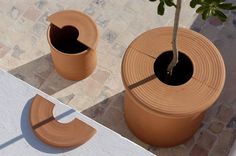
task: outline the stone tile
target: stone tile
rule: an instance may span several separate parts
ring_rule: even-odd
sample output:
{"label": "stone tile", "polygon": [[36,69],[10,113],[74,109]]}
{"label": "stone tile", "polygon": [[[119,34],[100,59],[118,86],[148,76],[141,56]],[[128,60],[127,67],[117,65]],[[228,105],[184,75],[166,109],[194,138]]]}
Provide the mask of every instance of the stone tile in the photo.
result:
{"label": "stone tile", "polygon": [[227,107],[223,106],[221,106],[221,108],[220,106],[216,115],[216,118],[223,122],[227,122],[226,123],[229,121],[233,114],[233,112],[232,108]]}
{"label": "stone tile", "polygon": [[11,55],[15,58],[20,59],[20,56],[24,53],[26,52],[18,46],[20,45],[15,45],[13,49],[12,48],[13,51]]}
{"label": "stone tile", "polygon": [[209,154],[209,156],[227,156],[231,147],[232,147],[232,145],[236,137],[236,131],[234,130],[228,130],[230,129],[223,131],[219,137],[217,143]]}
{"label": "stone tile", "polygon": [[0,60],[2,58],[7,54],[10,49],[10,48],[1,43],[0,44]]}
{"label": "stone tile", "polygon": [[215,40],[217,37],[217,35],[219,31],[219,29],[215,26],[209,24],[205,24],[205,26],[201,29],[200,33],[205,36],[210,40]]}
{"label": "stone tile", "polygon": [[123,136],[127,136],[129,133],[130,135],[130,133],[126,125],[124,118],[124,112],[122,112],[117,109],[110,107],[107,108],[105,112],[102,116],[98,118],[93,118],[97,121],[107,127],[115,131]]}
{"label": "stone tile", "polygon": [[107,81],[105,82],[105,86],[106,86],[116,91],[120,91],[119,92],[123,90],[124,89],[123,84],[121,77],[121,75],[119,74],[111,74]]}
{"label": "stone tile", "polygon": [[21,15],[23,11],[16,6],[13,6],[8,13],[8,14],[11,18],[15,20],[16,19]]}
{"label": "stone tile", "polygon": [[194,136],[189,139],[189,140],[184,143],[184,144],[187,149],[191,149],[195,143],[195,137]]}
{"label": "stone tile", "polygon": [[24,81],[37,88],[39,88],[43,83],[44,81],[45,80],[40,77],[34,74],[26,75],[24,75],[20,73],[15,72],[17,73],[12,72],[11,74],[12,74],[16,77]]}
{"label": "stone tile", "polygon": [[39,37],[44,35],[45,37],[46,33],[46,26],[43,24],[39,23],[35,23],[32,28],[32,32],[36,35],[39,36]]}
{"label": "stone tile", "polygon": [[119,110],[120,112],[124,112],[124,92],[125,91],[121,92],[112,97],[113,101],[111,103],[111,107],[112,107]]}
{"label": "stone tile", "polygon": [[[102,67],[104,69],[106,69],[112,72],[112,69],[115,64],[119,61],[119,58],[114,56],[109,53],[109,51],[107,52],[106,50],[105,53],[98,53],[97,55],[97,59],[98,65]],[[114,71],[115,73],[119,71]]]}
{"label": "stone tile", "polygon": [[122,57],[125,52],[127,47],[125,46],[121,43],[117,43],[119,42],[115,43],[112,47],[111,53],[115,55],[115,56]]}
{"label": "stone tile", "polygon": [[227,128],[231,128],[236,129],[236,117],[235,116],[231,118],[227,125]]}
{"label": "stone tile", "polygon": [[152,152],[157,155],[164,156],[173,156],[173,152],[172,152],[171,148],[158,148],[157,150],[153,151]]}
{"label": "stone tile", "polygon": [[97,6],[100,7],[104,7],[106,3],[106,1],[104,0],[93,0],[92,3]]}
{"label": "stone tile", "polygon": [[33,8],[35,7],[30,7],[30,9],[29,7],[23,15],[24,17],[30,20],[35,21],[39,16],[41,12],[40,11],[40,10]]}
{"label": "stone tile", "polygon": [[[53,69],[50,73],[50,75],[46,78],[44,82],[40,87],[39,89],[45,92],[50,95],[54,94],[59,91],[75,83],[76,81],[67,80],[62,77],[54,70]],[[47,76],[47,72],[45,73],[41,72],[42,74],[46,74]]]}
{"label": "stone tile", "polygon": [[197,144],[201,147],[207,150],[210,150],[214,144],[217,138],[215,138],[217,137],[207,131],[204,131],[201,135],[197,141]]}
{"label": "stone tile", "polygon": [[220,123],[222,122],[213,121],[208,128],[211,132],[216,134],[221,133],[224,127],[224,124]]}
{"label": "stone tile", "polygon": [[96,10],[94,6],[92,5],[88,6],[87,8],[85,8],[84,12],[89,15],[92,16],[95,14]]}
{"label": "stone tile", "polygon": [[67,104],[76,96],[73,94],[73,93],[66,96],[58,98],[58,100],[65,104]]}
{"label": "stone tile", "polygon": [[48,2],[46,1],[48,0],[41,0],[37,1],[34,3],[35,7],[36,7],[41,10],[45,8]]}
{"label": "stone tile", "polygon": [[104,107],[96,106],[97,107],[92,107],[81,112],[83,113],[83,114],[93,119],[101,117],[104,113],[105,112],[105,108]]}
{"label": "stone tile", "polygon": [[49,12],[48,11],[44,12],[39,18],[39,21],[45,24],[48,24],[50,22],[47,22],[47,17],[49,16]]}
{"label": "stone tile", "polygon": [[97,26],[98,24],[101,28],[105,29],[103,28],[106,28],[110,21],[111,20],[107,17],[103,15],[101,15],[97,17],[96,20]]}
{"label": "stone tile", "polygon": [[85,82],[85,83],[81,85],[83,92],[88,96],[94,98],[99,94],[103,86],[102,84],[98,83],[99,82],[95,80],[89,77],[90,78],[88,78],[84,80]]}
{"label": "stone tile", "polygon": [[219,20],[219,19],[215,17],[211,17],[210,19],[209,17],[208,23],[214,26],[219,26],[223,25],[223,22]]}
{"label": "stone tile", "polygon": [[102,38],[102,39],[111,44],[115,41],[118,35],[115,31],[111,30],[107,30],[107,31],[103,33]]}
{"label": "stone tile", "polygon": [[101,84],[105,84],[104,83],[108,78],[110,74],[110,73],[105,70],[101,69],[102,68],[97,68],[95,72],[90,76],[99,83]]}
{"label": "stone tile", "polygon": [[198,145],[195,145],[191,151],[189,156],[208,156],[208,151]]}
{"label": "stone tile", "polygon": [[188,149],[186,147],[180,146],[175,146],[177,147],[173,147],[172,150],[174,156],[188,156],[189,154]]}
{"label": "stone tile", "polygon": [[97,119],[102,118],[102,117],[106,111],[110,106],[110,99],[108,98],[100,102],[95,104],[95,105],[87,109],[82,111],[83,114],[94,119]]}
{"label": "stone tile", "polygon": [[68,105],[81,112],[82,111],[83,111],[89,108],[94,106],[95,104],[92,97],[90,97],[84,94],[82,95],[75,94],[77,95],[68,103]]}
{"label": "stone tile", "polygon": [[68,0],[69,1],[64,1],[60,3],[59,0],[58,1],[57,3],[53,2],[55,3],[48,3],[47,6],[47,10],[49,10],[49,12],[53,13],[64,10],[64,8],[66,8],[68,4],[69,3],[65,3],[70,1]]}
{"label": "stone tile", "polygon": [[114,93],[118,93],[117,92],[109,88],[110,87],[103,86],[103,87],[100,92],[100,94],[96,97],[94,102],[97,103],[98,103],[114,95],[116,94]]}
{"label": "stone tile", "polygon": [[[127,137],[129,139],[133,142],[146,149],[148,149],[151,146],[145,143],[139,139],[137,137],[133,136],[133,134],[132,133],[130,137],[132,137],[132,138]],[[131,133],[131,132],[130,132]],[[125,136],[126,137],[126,136]],[[153,153],[154,153],[154,152]]]}
{"label": "stone tile", "polygon": [[[136,35],[135,35],[129,31],[124,32],[126,33],[121,33],[117,39],[117,43],[118,42],[122,43],[125,47],[128,47],[133,40],[138,36]],[[142,33],[141,31],[140,34]]]}

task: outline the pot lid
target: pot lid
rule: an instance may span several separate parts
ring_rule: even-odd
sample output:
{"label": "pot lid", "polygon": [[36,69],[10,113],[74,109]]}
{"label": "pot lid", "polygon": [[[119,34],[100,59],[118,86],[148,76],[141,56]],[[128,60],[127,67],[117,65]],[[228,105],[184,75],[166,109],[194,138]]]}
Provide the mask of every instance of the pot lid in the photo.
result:
{"label": "pot lid", "polygon": [[141,105],[152,110],[163,114],[167,114],[175,116],[184,116],[197,113],[201,113],[211,106],[216,100],[222,91],[225,80],[225,68],[223,60],[219,52],[212,42],[202,35],[188,29],[180,28],[178,32],[178,49],[189,57],[192,62],[194,70],[193,69],[193,74],[189,81],[179,86],[174,86],[168,85],[160,81],[156,76],[154,70],[154,63],[157,57],[164,52],[172,50],[172,27],[165,27],[163,28],[157,28],[146,32],[142,34],[131,43],[125,53],[122,64],[122,79],[127,92]]}
{"label": "pot lid", "polygon": [[78,11],[68,10],[64,10],[66,11],[61,11],[53,14],[49,16],[47,20],[57,27],[62,28],[66,26],[72,26],[76,28],[79,32],[79,35],[77,40],[79,41],[88,47],[95,50],[97,42],[98,36],[98,32],[97,28],[95,24],[91,18],[85,14]]}

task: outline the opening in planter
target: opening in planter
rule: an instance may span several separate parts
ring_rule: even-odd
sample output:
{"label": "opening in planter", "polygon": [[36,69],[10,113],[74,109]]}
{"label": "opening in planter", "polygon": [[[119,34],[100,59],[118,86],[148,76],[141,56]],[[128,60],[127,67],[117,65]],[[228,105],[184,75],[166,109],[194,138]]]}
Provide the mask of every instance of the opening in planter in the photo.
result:
{"label": "opening in planter", "polygon": [[172,51],[169,51],[162,53],[156,60],[154,64],[154,70],[155,74],[160,81],[166,84],[176,86],[181,85],[187,82],[192,77],[193,71],[193,66],[192,62],[188,56],[181,52],[179,52],[179,61],[175,67],[174,68],[171,76],[167,74],[167,68],[172,59],[173,55],[173,53]]}
{"label": "opening in planter", "polygon": [[52,24],[51,23],[50,30],[50,37],[51,43],[54,47],[55,48],[60,51],[65,53],[72,54],[79,53],[84,51],[88,49],[88,47],[82,43],[77,40],[78,36],[79,36],[79,32],[75,27],[71,26],[66,26],[61,29],[56,26]]}

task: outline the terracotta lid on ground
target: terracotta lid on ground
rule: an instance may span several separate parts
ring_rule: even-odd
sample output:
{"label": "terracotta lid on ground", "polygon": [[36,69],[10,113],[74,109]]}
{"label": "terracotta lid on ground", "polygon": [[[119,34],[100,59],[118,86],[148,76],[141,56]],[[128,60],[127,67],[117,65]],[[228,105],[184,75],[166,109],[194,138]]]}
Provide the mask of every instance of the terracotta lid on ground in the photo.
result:
{"label": "terracotta lid on ground", "polygon": [[53,116],[53,112],[54,104],[39,95],[36,95],[31,105],[29,119],[30,117],[30,123],[34,132],[38,138],[49,145],[61,148],[70,148],[78,146],[83,144],[89,140],[96,132],[96,130],[82,121],[78,119],[77,118],[72,121],[68,123],[62,124],[64,123],[59,123]]}
{"label": "terracotta lid on ground", "polygon": [[61,11],[53,14],[48,17],[48,21],[52,23],[54,25],[60,28],[62,28],[66,26],[74,26],[79,31],[79,35],[78,40],[79,41],[88,47],[95,50],[98,38],[98,31],[96,26],[92,19],[87,15],[81,12],[77,11],[69,10],[64,10],[66,11]]}
{"label": "terracotta lid on ground", "polygon": [[222,91],[225,79],[225,68],[223,60],[217,48],[205,37],[200,34],[188,29],[180,28],[179,30],[178,45],[179,50],[188,56],[192,61],[194,70],[192,77],[187,83],[177,86],[172,86],[165,84],[158,79],[155,75],[153,67],[156,58],[161,54],[172,49],[171,41],[172,37],[172,27],[165,27],[163,28],[159,28],[148,31],[142,34],[131,43],[124,56],[122,64],[122,74],[123,82],[127,91],[142,105],[155,111],[165,114],[176,116],[183,116],[204,111],[213,104],[221,92]]}

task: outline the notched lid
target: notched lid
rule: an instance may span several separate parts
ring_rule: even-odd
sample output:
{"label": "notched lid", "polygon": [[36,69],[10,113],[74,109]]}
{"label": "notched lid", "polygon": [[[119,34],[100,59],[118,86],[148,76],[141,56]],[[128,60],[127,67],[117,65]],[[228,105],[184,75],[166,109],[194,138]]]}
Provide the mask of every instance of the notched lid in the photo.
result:
{"label": "notched lid", "polygon": [[92,49],[95,49],[98,38],[98,31],[96,26],[94,22],[90,17],[85,14],[78,11],[68,10],[64,10],[66,11],[61,11],[53,14],[48,17],[47,20],[57,27],[62,28],[66,26],[72,26],[76,28],[79,32],[79,35],[77,40],[84,44],[88,47]]}

